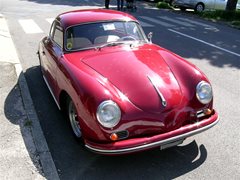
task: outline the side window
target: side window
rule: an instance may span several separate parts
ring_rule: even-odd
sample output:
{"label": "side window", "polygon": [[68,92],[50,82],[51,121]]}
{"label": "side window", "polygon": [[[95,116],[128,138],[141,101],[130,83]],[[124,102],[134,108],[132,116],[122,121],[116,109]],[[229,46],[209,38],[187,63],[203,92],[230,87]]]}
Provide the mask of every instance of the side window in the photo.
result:
{"label": "side window", "polygon": [[59,45],[61,47],[63,47],[63,30],[59,22],[55,21],[53,24],[52,28],[50,32],[50,35],[53,41]]}

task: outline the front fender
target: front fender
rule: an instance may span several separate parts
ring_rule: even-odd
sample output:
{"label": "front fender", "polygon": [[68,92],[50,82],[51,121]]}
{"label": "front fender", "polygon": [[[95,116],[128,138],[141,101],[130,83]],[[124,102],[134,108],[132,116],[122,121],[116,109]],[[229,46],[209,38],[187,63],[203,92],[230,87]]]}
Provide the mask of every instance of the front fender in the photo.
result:
{"label": "front fender", "polygon": [[195,66],[182,58],[174,54],[167,51],[162,51],[160,50],[161,55],[169,66],[171,70],[178,82],[180,87],[183,94],[183,100],[187,103],[191,105],[191,107],[195,108],[196,109],[200,109],[204,107],[211,107],[212,109],[212,103],[211,101],[208,105],[204,105],[199,102],[196,96],[196,88],[197,84],[201,81],[205,81],[209,83],[209,81],[204,73]]}

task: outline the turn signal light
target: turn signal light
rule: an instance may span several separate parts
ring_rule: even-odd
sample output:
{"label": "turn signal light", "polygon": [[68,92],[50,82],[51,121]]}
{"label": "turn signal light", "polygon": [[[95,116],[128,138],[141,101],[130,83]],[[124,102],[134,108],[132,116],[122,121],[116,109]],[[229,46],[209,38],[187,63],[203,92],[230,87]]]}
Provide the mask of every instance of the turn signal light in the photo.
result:
{"label": "turn signal light", "polygon": [[114,141],[118,140],[118,135],[116,133],[112,133],[110,136],[110,138],[113,142]]}
{"label": "turn signal light", "polygon": [[210,115],[212,112],[212,110],[210,109],[205,109],[204,112],[205,115]]}

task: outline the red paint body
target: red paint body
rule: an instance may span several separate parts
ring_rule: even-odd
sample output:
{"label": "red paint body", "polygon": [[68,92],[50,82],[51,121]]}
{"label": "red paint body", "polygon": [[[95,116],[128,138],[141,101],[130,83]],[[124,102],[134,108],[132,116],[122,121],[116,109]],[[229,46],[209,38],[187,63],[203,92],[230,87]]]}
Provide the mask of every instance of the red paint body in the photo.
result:
{"label": "red paint body", "polygon": [[[156,45],[150,43],[146,43],[131,47],[127,45],[122,45],[111,47],[105,47],[99,50],[95,49],[73,52],[70,53],[63,50],[47,37],[41,41],[39,48],[40,62],[43,74],[47,81],[58,104],[61,104],[61,95],[63,92],[69,95],[77,108],[77,112],[85,142],[90,149],[107,150],[115,150],[138,147],[139,146],[164,140],[170,143],[169,139],[198,129],[216,123],[218,119],[217,113],[213,110],[211,115],[205,117],[200,119],[196,117],[196,112],[208,108],[212,110],[212,101],[206,105],[201,104],[196,97],[196,87],[199,82],[203,80],[208,82],[206,76],[197,68],[180,57]],[[131,16],[124,13],[108,10],[86,10],[84,11],[75,11],[62,14],[56,18],[61,24],[64,31],[70,26],[84,23],[102,21],[138,21]],[[99,124],[96,118],[96,111],[100,103],[105,100],[113,100],[118,104],[121,110],[122,114],[120,122],[113,128],[109,129],[104,127]],[[114,142],[110,139],[111,133],[127,130],[129,134],[127,139]],[[156,80],[158,88],[167,101],[167,106],[163,107],[161,100],[148,78],[149,77]],[[134,152],[152,148],[158,146],[158,144],[144,148],[124,152],[112,151],[108,153],[95,150],[96,152],[106,154],[117,154]]]}

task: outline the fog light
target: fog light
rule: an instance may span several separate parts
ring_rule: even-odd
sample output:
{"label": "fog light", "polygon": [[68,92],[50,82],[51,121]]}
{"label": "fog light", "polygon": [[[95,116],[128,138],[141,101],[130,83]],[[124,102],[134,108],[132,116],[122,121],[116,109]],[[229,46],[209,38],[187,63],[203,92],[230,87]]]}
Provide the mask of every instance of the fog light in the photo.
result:
{"label": "fog light", "polygon": [[210,109],[205,109],[204,112],[205,115],[210,115],[212,112],[212,110]]}
{"label": "fog light", "polygon": [[110,138],[113,142],[114,141],[118,140],[118,135],[116,133],[112,133],[110,136]]}

